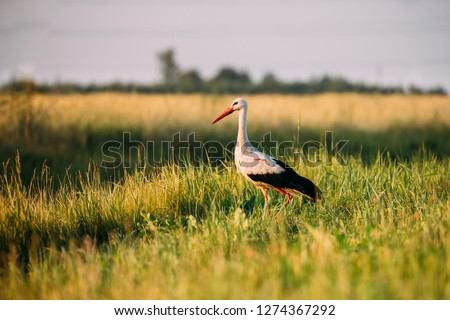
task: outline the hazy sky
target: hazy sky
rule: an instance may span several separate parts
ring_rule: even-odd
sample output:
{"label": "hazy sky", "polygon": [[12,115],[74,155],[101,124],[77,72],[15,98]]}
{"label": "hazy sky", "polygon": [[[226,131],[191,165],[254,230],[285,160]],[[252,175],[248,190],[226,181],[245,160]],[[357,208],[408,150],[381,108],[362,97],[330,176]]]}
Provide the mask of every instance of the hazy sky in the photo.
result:
{"label": "hazy sky", "polygon": [[232,1],[194,0],[190,1],[98,0],[0,0],[0,81],[4,82],[15,76],[30,74],[39,81],[109,82],[114,80],[144,82],[158,81],[160,76],[156,53],[169,47],[176,49],[176,59],[182,69],[197,68],[204,77],[211,77],[221,66],[230,65],[249,72],[254,80],[259,80],[264,73],[271,71],[283,80],[304,79],[325,74],[341,75],[353,80],[363,80],[370,83],[431,86],[442,85],[450,91],[450,0],[395,0],[359,1],[355,0],[287,1]]}

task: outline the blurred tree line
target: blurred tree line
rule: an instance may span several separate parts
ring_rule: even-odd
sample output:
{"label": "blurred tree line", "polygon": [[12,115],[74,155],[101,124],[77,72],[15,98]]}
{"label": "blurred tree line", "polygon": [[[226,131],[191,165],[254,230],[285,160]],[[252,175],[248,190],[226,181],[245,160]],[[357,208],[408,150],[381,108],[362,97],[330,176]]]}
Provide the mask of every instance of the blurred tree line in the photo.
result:
{"label": "blurred tree line", "polygon": [[88,93],[106,91],[148,93],[212,93],[216,94],[255,93],[313,94],[327,92],[351,92],[389,94],[397,93],[408,94],[425,94],[448,95],[444,88],[438,87],[425,89],[414,85],[404,88],[400,86],[388,86],[370,85],[360,82],[352,82],[338,76],[325,76],[304,81],[285,82],[280,80],[272,73],[268,73],[258,82],[253,81],[247,72],[236,69],[230,66],[223,67],[210,79],[204,79],[196,69],[182,71],[175,60],[175,51],[171,48],[157,54],[161,70],[162,81],[154,84],[144,84],[113,82],[108,84],[92,84],[84,85],[73,83],[57,83],[53,84],[35,83],[28,79],[12,81],[1,87],[1,91],[53,93]]}

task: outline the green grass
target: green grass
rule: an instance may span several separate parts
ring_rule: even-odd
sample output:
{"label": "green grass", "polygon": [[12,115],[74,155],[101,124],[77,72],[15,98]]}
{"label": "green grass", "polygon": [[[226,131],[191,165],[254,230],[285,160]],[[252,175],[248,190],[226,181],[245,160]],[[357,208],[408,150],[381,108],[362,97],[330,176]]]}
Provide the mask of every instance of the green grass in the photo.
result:
{"label": "green grass", "polygon": [[284,201],[280,195],[273,193],[271,216],[264,215],[262,194],[236,173],[233,165],[216,168],[205,165],[180,167],[169,165],[156,170],[136,170],[114,183],[103,181],[95,165],[75,179],[69,176],[55,188],[48,170],[39,171],[28,185],[21,182],[19,161],[9,163],[0,185],[0,298],[5,299],[341,299],[450,299],[450,293],[450,197],[450,161],[421,152],[409,160],[395,160],[379,155],[369,163],[356,156],[347,158],[348,166],[344,167],[334,164],[328,167],[296,168],[299,172],[315,181],[324,192],[324,199],[316,205],[297,198],[287,207],[281,206]]}
{"label": "green grass", "polygon": [[[0,96],[0,133],[5,139],[0,139],[0,162],[6,163],[0,170],[0,298],[5,299],[228,299],[316,299],[450,299],[449,263],[450,228],[450,170],[448,135],[450,131],[450,99],[446,97],[351,95],[286,96],[280,95],[257,95],[248,97],[252,107],[249,114],[250,139],[259,140],[272,129],[274,141],[294,140],[298,145],[308,140],[323,140],[324,131],[333,131],[335,140],[350,139],[344,151],[348,166],[333,165],[310,168],[292,158],[284,159],[300,173],[316,182],[324,192],[324,199],[316,205],[297,198],[287,208],[281,195],[272,192],[271,215],[264,216],[262,194],[237,173],[230,159],[219,167],[203,164],[180,167],[167,161],[165,166],[135,170],[118,170],[119,177],[109,180],[97,164],[101,159],[101,145],[110,139],[121,140],[123,132],[131,132],[134,140],[161,142],[180,130],[182,140],[193,131],[199,141],[218,140],[224,144],[235,140],[236,118],[212,127],[210,123],[235,97],[192,95],[97,95]],[[286,112],[273,112],[274,106],[285,108]],[[137,164],[137,151],[130,161]],[[14,160],[17,149],[21,155]]]}

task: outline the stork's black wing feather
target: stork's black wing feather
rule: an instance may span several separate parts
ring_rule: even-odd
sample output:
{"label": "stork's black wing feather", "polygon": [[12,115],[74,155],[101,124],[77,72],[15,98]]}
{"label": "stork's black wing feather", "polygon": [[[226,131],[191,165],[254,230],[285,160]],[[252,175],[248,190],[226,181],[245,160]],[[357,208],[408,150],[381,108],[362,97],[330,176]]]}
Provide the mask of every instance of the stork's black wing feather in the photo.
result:
{"label": "stork's black wing feather", "polygon": [[286,188],[289,189],[294,189],[302,193],[308,197],[314,202],[318,199],[321,199],[321,191],[313,182],[306,178],[299,175],[289,166],[283,162],[278,160],[274,159],[275,162],[285,170],[280,173],[262,174],[248,174],[249,178],[256,182],[261,182],[266,183],[274,187],[282,189]]}

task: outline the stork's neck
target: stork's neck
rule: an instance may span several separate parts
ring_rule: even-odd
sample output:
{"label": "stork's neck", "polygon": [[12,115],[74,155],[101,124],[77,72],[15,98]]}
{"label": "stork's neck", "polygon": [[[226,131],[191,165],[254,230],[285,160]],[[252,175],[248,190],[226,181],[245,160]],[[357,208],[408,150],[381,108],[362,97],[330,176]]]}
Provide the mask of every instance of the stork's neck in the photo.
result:
{"label": "stork's neck", "polygon": [[247,133],[246,119],[247,117],[247,108],[242,108],[239,112],[238,132],[237,143],[239,147],[251,146],[250,145],[250,144]]}

